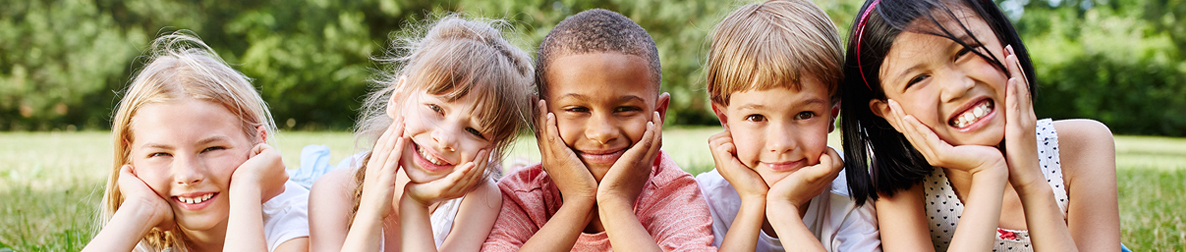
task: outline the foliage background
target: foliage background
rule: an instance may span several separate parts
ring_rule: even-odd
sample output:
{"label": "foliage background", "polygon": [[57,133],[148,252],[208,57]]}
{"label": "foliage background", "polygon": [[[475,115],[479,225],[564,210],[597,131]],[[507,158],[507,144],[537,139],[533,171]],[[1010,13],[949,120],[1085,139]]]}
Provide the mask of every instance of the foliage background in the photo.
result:
{"label": "foliage background", "polygon": [[[707,46],[705,39],[715,22],[741,2],[705,0],[668,1],[658,0],[436,0],[252,0],[228,1],[123,0],[6,0],[0,11],[0,131],[107,129],[119,92],[145,62],[138,56],[156,35],[180,29],[192,30],[256,83],[282,128],[347,130],[352,124],[362,95],[368,90],[368,80],[379,67],[370,58],[384,55],[394,33],[446,12],[461,12],[473,17],[504,18],[511,29],[509,35],[530,53],[551,27],[567,16],[589,8],[604,8],[624,13],[649,31],[659,46],[664,75],[663,89],[673,94],[670,121],[675,124],[714,124],[703,88],[702,60]],[[1182,48],[1186,48],[1186,6],[1180,0],[996,0],[1012,16],[1033,54],[1040,79],[1036,110],[1040,117],[1098,119],[1120,134],[1186,135],[1186,109],[1186,65]],[[817,1],[829,14],[845,35],[861,0]]]}

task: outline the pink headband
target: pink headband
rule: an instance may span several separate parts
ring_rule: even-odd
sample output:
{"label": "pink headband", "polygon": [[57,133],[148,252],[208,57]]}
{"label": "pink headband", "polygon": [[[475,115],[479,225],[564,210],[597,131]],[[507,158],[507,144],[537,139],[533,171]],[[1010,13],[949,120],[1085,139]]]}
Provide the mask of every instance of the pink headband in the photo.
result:
{"label": "pink headband", "polygon": [[867,88],[871,90],[871,86],[868,83],[863,71],[863,65],[861,64],[860,49],[865,25],[869,15],[873,10],[877,6],[881,0],[874,0],[868,7],[862,15],[859,21],[857,28],[857,33],[856,54],[858,63],[858,67],[863,81]]}

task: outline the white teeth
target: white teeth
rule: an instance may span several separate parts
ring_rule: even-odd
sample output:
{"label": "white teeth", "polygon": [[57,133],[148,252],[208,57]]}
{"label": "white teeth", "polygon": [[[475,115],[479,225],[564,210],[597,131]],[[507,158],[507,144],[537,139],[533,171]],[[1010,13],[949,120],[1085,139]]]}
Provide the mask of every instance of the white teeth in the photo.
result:
{"label": "white teeth", "polygon": [[438,165],[444,165],[443,161],[438,160],[433,156],[426,153],[426,151],[422,148],[420,148],[419,154],[427,160],[433,164]]}
{"label": "white teeth", "polygon": [[201,203],[212,198],[213,194],[214,193],[210,193],[203,195],[196,198],[190,198],[178,196],[177,198],[184,203],[193,204]]}
{"label": "white teeth", "polygon": [[984,102],[968,111],[958,116],[954,119],[953,126],[956,126],[958,128],[963,128],[980,119],[991,111],[992,105],[988,102]]}

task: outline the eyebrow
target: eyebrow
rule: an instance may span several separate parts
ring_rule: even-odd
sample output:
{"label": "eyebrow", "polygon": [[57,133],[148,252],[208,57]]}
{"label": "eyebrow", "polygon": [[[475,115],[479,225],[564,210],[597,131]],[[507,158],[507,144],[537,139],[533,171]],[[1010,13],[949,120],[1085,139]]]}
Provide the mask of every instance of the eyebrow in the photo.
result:
{"label": "eyebrow", "polygon": [[[215,136],[210,136],[202,139],[197,142],[196,141],[196,145],[207,145],[214,142],[225,141],[229,141],[228,137],[221,135],[213,135]],[[149,142],[144,144],[139,147],[140,148],[161,149],[170,150],[174,149],[174,147],[166,144]]]}
{"label": "eyebrow", "polygon": [[[554,100],[574,99],[582,101],[588,100],[591,98],[585,95],[574,93],[568,93],[562,95]],[[622,95],[617,98],[614,102],[624,102],[629,101],[646,102],[646,100],[638,96],[634,95]]]}

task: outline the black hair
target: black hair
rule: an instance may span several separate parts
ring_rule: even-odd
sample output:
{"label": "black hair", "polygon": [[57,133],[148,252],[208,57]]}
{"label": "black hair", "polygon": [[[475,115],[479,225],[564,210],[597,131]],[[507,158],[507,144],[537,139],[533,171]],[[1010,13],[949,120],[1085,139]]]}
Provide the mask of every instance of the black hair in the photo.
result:
{"label": "black hair", "polygon": [[661,67],[656,44],[646,30],[630,19],[618,13],[603,9],[590,9],[568,17],[555,26],[545,37],[538,48],[536,66],[536,89],[541,98],[546,93],[547,84],[544,74],[548,69],[551,62],[555,57],[592,53],[616,52],[621,54],[638,56],[647,60],[652,84],[658,91],[661,78]]}
{"label": "black hair", "polygon": [[[1030,84],[1029,93],[1034,94],[1035,74],[1029,55],[1016,30],[1000,9],[990,0],[867,0],[857,15],[849,34],[848,50],[845,56],[844,76],[850,76],[841,83],[841,113],[840,120],[847,178],[850,193],[859,205],[864,204],[867,199],[877,200],[879,194],[892,195],[898,191],[907,189],[920,182],[934,169],[903,135],[895,130],[885,119],[873,113],[868,102],[873,99],[886,100],[879,76],[879,70],[895,39],[902,32],[912,32],[945,37],[963,46],[1008,74],[1003,60],[981,50],[974,50],[984,45],[981,41],[988,38],[977,38],[955,13],[961,6],[974,13],[988,24],[1002,45],[1011,45]],[[976,43],[968,43],[956,37],[950,29],[961,29]],[[943,27],[941,20],[950,19],[958,23],[960,27]],[[929,22],[934,25],[920,25],[915,22]],[[863,25],[861,18],[869,12]],[[869,4],[878,4],[870,9]]]}

